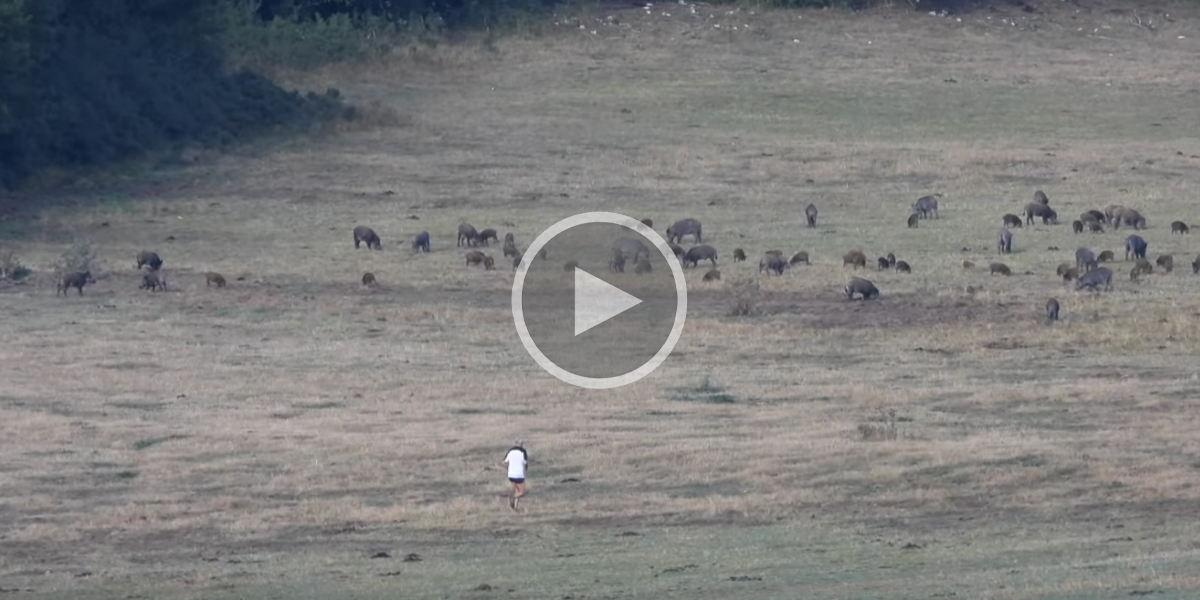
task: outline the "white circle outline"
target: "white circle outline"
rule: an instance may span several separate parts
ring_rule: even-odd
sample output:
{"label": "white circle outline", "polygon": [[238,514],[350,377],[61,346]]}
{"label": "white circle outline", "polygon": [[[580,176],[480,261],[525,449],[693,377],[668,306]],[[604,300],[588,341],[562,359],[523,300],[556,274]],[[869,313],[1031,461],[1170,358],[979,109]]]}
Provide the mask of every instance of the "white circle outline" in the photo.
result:
{"label": "white circle outline", "polygon": [[[524,253],[531,260],[522,260],[515,274],[512,293],[512,311],[518,335],[524,347],[539,366],[563,382],[590,389],[610,389],[636,382],[650,373],[663,363],[674,348],[681,336],[686,317],[687,301],[687,288],[682,267],[665,239],[640,221],[624,215],[608,212],[591,212],[574,215],[559,221],[538,235]],[[595,378],[577,375],[563,369],[542,353],[530,336],[523,315],[522,296],[525,277],[529,266],[543,246],[559,234],[573,227],[592,223],[608,223],[631,229],[648,239],[663,256],[672,273],[677,295],[676,312],[671,332],[663,345],[653,357],[636,369],[622,375],[604,378]]]}

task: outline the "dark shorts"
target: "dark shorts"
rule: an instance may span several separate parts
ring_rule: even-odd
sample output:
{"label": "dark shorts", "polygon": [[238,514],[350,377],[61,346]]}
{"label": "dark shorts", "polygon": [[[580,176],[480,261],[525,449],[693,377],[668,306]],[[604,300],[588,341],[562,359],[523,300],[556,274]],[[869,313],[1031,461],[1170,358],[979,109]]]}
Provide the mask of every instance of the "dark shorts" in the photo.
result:
{"label": "dark shorts", "polygon": [[524,483],[525,479],[523,478],[509,478],[509,481],[515,484],[520,484]]}

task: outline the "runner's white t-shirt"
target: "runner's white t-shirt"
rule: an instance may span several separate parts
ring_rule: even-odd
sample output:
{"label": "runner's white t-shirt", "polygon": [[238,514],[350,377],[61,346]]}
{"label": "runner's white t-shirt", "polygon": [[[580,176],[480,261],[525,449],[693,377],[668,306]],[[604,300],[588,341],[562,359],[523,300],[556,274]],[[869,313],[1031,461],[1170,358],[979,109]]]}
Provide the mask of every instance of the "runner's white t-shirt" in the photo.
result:
{"label": "runner's white t-shirt", "polygon": [[526,456],[521,449],[514,448],[507,453],[505,461],[508,463],[508,478],[521,479],[525,478]]}

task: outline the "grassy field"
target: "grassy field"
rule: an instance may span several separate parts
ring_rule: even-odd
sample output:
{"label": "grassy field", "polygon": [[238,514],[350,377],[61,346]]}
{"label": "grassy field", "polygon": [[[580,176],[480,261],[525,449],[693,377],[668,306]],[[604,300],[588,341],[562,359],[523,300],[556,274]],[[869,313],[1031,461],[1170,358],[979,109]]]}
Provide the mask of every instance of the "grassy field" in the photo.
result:
{"label": "grassy field", "polygon": [[[990,599],[1193,598],[1200,592],[1199,279],[1189,269],[1200,240],[1169,233],[1171,220],[1200,224],[1200,103],[1195,102],[1200,6],[1047,3],[1028,13],[1009,6],[958,17],[899,10],[788,12],[678,4],[564,16],[490,46],[471,42],[401,49],[385,63],[279,76],[288,84],[316,90],[333,84],[368,113],[363,123],[100,183],[85,181],[34,197],[51,207],[0,222],[0,245],[37,271],[28,285],[0,283],[0,589],[16,598],[986,598]],[[603,209],[664,223],[695,216],[723,257],[721,283],[701,284],[702,269],[689,269],[689,320],[676,351],[655,373],[632,386],[597,392],[568,387],[539,369],[517,341],[509,309],[510,269],[465,268],[452,240],[459,221],[514,233],[523,245],[564,216]],[[1130,283],[1128,262],[1116,262],[1116,291],[1095,296],[1063,285],[1053,271],[1081,245],[1122,254],[1125,231],[1074,235],[1069,224],[1080,212],[1117,202],[1147,215],[1150,257],[1173,253],[1178,268]],[[845,302],[841,255],[852,248],[909,261],[914,273],[867,272],[883,293],[879,302]],[[731,317],[733,301],[768,248],[809,251],[813,264],[759,280],[758,315]],[[61,252],[82,239],[95,243],[98,284],[57,299],[51,269]],[[1011,257],[994,254],[1000,215],[1019,210],[1044,189],[1064,224],[1019,228]],[[502,454],[520,434],[533,460],[524,511],[508,510]],[[144,247],[163,255],[170,292],[141,292],[133,254]],[[911,202],[934,191],[943,194],[941,218],[905,228]],[[383,252],[353,250],[350,229],[368,223],[383,236]],[[412,255],[407,242],[421,229],[433,233],[433,253]],[[1041,308],[1052,295],[1063,304],[1063,321],[1045,328]],[[1011,277],[989,276],[985,265],[999,259],[1014,269]],[[802,227],[808,202],[821,208],[817,230]],[[207,270],[223,272],[228,288],[205,288]],[[751,261],[729,263],[733,247],[745,247]],[[376,273],[378,288],[360,286],[362,272]]]}

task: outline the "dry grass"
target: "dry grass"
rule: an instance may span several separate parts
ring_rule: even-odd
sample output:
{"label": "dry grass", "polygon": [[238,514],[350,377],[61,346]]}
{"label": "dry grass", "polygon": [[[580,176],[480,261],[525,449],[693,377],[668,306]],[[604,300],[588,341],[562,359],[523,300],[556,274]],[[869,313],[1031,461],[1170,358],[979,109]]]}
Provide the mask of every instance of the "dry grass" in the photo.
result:
{"label": "dry grass", "polygon": [[[956,19],[885,10],[861,15],[671,5],[653,9],[561,17],[539,33],[499,41],[494,52],[460,45],[405,53],[376,68],[289,75],[289,81],[317,88],[333,85],[367,108],[365,121],[332,137],[250,149],[40,213],[4,244],[38,273],[28,285],[0,287],[0,359],[5,375],[0,416],[0,586],[60,597],[463,597],[468,596],[718,598],[849,597],[1089,598],[1160,589],[1159,597],[1194,598],[1200,451],[1195,442],[1200,281],[1187,267],[1200,245],[1168,231],[1172,219],[1194,222],[1198,108],[1189,101],[1198,11],[1186,6],[1138,10],[1159,20],[1155,33],[1135,25],[1131,13],[1046,6],[1033,14],[998,11]],[[559,218],[586,210],[613,210],[657,222],[696,216],[724,257],[743,246],[751,260],[722,263],[722,282],[701,284],[704,269],[688,270],[690,315],[676,354],[635,386],[597,393],[566,387],[537,368],[512,333],[507,260],[491,272],[463,267],[452,237],[460,220],[515,233],[522,246]],[[1132,285],[1119,262],[1116,292],[1094,296],[1065,288],[1053,272],[1080,245],[1119,251],[1125,232],[1074,236],[1068,223],[1081,211],[1116,202],[1144,210],[1151,255],[1172,252],[1182,268]],[[988,276],[1000,214],[1018,211],[1040,187],[1068,225],[1017,230],[1009,278]],[[908,261],[915,273],[868,272],[885,296],[877,303],[847,303],[838,296],[849,271],[839,259],[851,247]],[[82,298],[54,299],[53,265],[79,239],[93,241],[102,270]],[[508,513],[500,457],[514,434],[527,438],[533,461],[526,513]],[[162,254],[173,291],[139,292],[132,257],[142,247]],[[809,251],[813,261],[780,277],[757,277],[757,255],[768,248]],[[944,193],[942,218],[905,229],[909,204],[933,190]],[[383,235],[383,252],[353,251],[350,229],[368,223]],[[748,279],[759,278],[750,316],[729,316]],[[1062,301],[1063,321],[1046,329],[1040,312],[1049,295]],[[421,229],[433,233],[433,253],[412,255],[407,243]],[[820,207],[819,229],[803,229],[803,206]],[[228,289],[205,288],[203,271],[223,272]],[[376,273],[379,287],[360,286],[364,271]]]}

